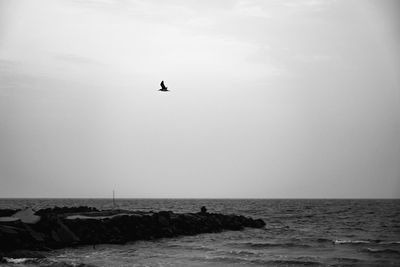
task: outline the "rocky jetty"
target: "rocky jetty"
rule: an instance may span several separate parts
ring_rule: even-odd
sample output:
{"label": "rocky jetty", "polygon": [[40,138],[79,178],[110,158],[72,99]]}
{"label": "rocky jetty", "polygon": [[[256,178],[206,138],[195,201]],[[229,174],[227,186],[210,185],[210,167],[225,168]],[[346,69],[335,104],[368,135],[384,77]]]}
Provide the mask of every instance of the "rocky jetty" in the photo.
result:
{"label": "rocky jetty", "polygon": [[[39,250],[46,250],[79,245],[92,245],[104,243],[116,243],[120,244],[136,240],[145,240],[183,235],[193,235],[203,233],[219,232],[225,230],[241,230],[245,227],[261,228],[266,225],[262,219],[254,219],[238,215],[227,215],[207,212],[206,208],[202,207],[201,211],[197,213],[175,213],[171,211],[149,212],[118,210],[109,210],[101,211],[90,207],[56,208],[38,210],[33,216],[41,217],[33,223],[25,217],[0,217],[0,254],[18,250],[32,251]],[[11,215],[10,211],[4,212],[0,214]],[[23,213],[22,210],[16,213]]]}

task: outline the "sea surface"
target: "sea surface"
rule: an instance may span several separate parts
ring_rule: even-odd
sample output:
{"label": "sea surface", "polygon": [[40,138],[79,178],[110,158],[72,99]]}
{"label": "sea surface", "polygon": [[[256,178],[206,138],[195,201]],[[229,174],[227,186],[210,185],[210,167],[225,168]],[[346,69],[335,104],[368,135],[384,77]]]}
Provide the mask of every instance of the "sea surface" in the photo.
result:
{"label": "sea surface", "polygon": [[[118,207],[123,209],[148,211],[171,210],[175,212],[198,212],[201,206],[206,206],[209,212],[232,213],[261,218],[267,223],[265,229],[246,229],[242,231],[225,231],[221,233],[203,234],[195,236],[186,236],[149,241],[137,241],[122,245],[101,245],[62,249],[43,253],[48,257],[44,260],[22,259],[18,262],[4,264],[0,266],[129,266],[189,266],[366,266],[400,266],[400,200],[381,200],[269,199],[116,199]],[[112,208],[112,201],[108,199],[0,199],[0,208],[15,208],[32,207],[36,209],[57,206],[92,206],[102,209]]]}

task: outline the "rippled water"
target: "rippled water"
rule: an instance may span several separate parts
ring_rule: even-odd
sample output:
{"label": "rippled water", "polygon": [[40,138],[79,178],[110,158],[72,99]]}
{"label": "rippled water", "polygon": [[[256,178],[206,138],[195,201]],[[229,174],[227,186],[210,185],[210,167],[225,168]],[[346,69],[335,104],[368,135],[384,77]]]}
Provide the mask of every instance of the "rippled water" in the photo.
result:
{"label": "rippled water", "polygon": [[[243,231],[227,231],[220,233],[207,234],[149,241],[138,241],[123,245],[102,245],[63,249],[45,253],[48,259],[15,264],[6,264],[12,266],[78,266],[83,263],[92,266],[295,266],[299,265],[332,266],[400,266],[400,200],[294,200],[262,199],[242,200],[166,199],[119,199],[117,203],[120,208],[132,210],[171,210],[175,212],[197,212],[204,204],[210,212],[233,213],[264,219],[267,225],[264,229],[247,229]],[[113,207],[111,201],[106,199],[24,199],[14,200],[0,199],[0,208],[18,208],[29,206],[37,209],[52,206],[69,206],[86,205],[104,209]]]}

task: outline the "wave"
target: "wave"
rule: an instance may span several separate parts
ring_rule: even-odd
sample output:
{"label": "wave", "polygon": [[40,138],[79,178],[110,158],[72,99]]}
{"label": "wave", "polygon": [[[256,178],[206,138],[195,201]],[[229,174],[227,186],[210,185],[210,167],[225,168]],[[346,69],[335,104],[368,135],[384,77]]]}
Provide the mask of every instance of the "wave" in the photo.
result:
{"label": "wave", "polygon": [[292,266],[321,266],[322,263],[321,262],[313,261],[293,260],[273,260],[267,261],[263,260],[261,261],[257,260],[253,260],[252,263],[265,265],[268,266]]}
{"label": "wave", "polygon": [[378,243],[381,243],[379,244],[386,245],[397,245],[395,244],[400,245],[400,241],[383,241]]}
{"label": "wave", "polygon": [[333,240],[335,241],[331,241],[335,244],[371,244],[373,243],[383,245],[393,245],[400,244],[400,241],[390,241],[372,240]]}
{"label": "wave", "polygon": [[[70,263],[45,259],[29,258],[13,258],[3,257],[3,260],[7,263],[15,264],[19,265],[22,264],[27,264],[35,266],[35,265],[43,267],[96,267],[95,265],[80,263],[73,263],[75,262]],[[26,265],[21,265],[24,266]]]}
{"label": "wave", "polygon": [[257,259],[239,258],[225,257],[221,256],[219,257],[197,258],[193,258],[193,259],[201,261],[215,262],[217,263],[246,264],[244,265],[252,264],[266,266],[293,266],[291,265],[300,266],[321,266],[322,263],[320,262],[309,260],[300,260],[295,259],[291,260],[269,260]]}
{"label": "wave", "polygon": [[326,243],[324,242],[328,243],[327,242],[331,243],[333,241],[331,239],[325,238],[318,238],[317,237],[316,242],[321,243]]}
{"label": "wave", "polygon": [[342,264],[353,264],[357,263],[361,261],[360,259],[351,258],[343,257],[337,257],[332,259],[339,261]]}
{"label": "wave", "polygon": [[[231,250],[233,251],[229,251],[228,253],[232,255],[239,256],[254,256],[258,254],[253,252],[242,250],[237,251],[235,250]],[[225,251],[221,251],[224,253],[226,253]]]}
{"label": "wave", "polygon": [[269,242],[259,243],[247,242],[245,243],[235,243],[231,245],[235,246],[244,247],[249,247],[254,249],[258,249],[276,247],[281,247],[286,248],[299,247],[306,248],[310,247],[310,245],[294,243],[267,243]]}
{"label": "wave", "polygon": [[334,240],[333,243],[336,244],[367,244],[371,243],[371,241],[363,240]]}
{"label": "wave", "polygon": [[208,251],[213,251],[214,249],[209,247],[203,246],[197,246],[182,244],[169,244],[165,247],[178,249],[191,250]]}
{"label": "wave", "polygon": [[26,263],[34,262],[38,259],[34,258],[13,258],[3,257],[3,260],[7,263],[19,264]]}
{"label": "wave", "polygon": [[387,249],[389,248],[383,249],[372,248],[368,248],[364,250],[365,252],[374,253],[378,253],[395,254],[400,255],[400,251],[393,249]]}

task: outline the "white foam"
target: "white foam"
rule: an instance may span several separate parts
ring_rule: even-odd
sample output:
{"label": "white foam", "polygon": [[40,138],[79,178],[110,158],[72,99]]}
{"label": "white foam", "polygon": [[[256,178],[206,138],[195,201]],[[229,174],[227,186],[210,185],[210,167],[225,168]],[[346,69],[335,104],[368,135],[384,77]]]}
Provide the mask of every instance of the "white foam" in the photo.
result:
{"label": "white foam", "polygon": [[27,261],[35,259],[33,258],[14,258],[2,257],[9,263],[13,263],[17,264],[26,262]]}

